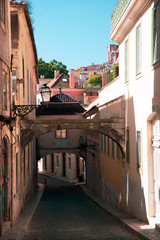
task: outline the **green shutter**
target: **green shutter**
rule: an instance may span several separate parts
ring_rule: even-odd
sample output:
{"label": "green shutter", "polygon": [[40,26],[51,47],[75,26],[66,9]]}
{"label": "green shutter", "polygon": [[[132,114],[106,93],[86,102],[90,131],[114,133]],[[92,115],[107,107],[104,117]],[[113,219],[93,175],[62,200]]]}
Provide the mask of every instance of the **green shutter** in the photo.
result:
{"label": "green shutter", "polygon": [[138,170],[141,166],[141,132],[139,131],[137,131],[137,168]]}
{"label": "green shutter", "polygon": [[152,64],[155,64],[159,59],[159,5],[156,5],[152,10]]}

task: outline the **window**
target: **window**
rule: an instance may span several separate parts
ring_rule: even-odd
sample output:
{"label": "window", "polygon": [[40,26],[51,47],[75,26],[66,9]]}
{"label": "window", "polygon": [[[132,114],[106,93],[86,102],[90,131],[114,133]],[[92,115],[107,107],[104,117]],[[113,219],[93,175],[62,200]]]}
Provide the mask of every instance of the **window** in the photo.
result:
{"label": "window", "polygon": [[56,164],[58,168],[59,166],[59,157],[60,156],[56,155]]}
{"label": "window", "polygon": [[136,75],[140,73],[141,71],[141,32],[140,34],[141,25],[139,24],[136,28]]}
{"label": "window", "polygon": [[128,40],[126,40],[125,43],[125,82],[128,82]]}
{"label": "window", "polygon": [[3,107],[6,111],[7,109],[7,74],[3,69],[3,74],[2,72],[3,76],[2,74],[3,82]]}
{"label": "window", "polygon": [[129,155],[130,154],[129,149],[129,129],[127,129],[127,139],[126,144],[127,158],[127,162],[129,165],[130,160]]}
{"label": "window", "polygon": [[69,157],[68,160],[68,168],[71,169],[71,157]]}
{"label": "window", "polygon": [[22,62],[23,76],[23,97],[25,97],[25,71],[24,62],[24,58],[22,58]]}
{"label": "window", "polygon": [[30,102],[30,76],[28,68],[27,71],[27,86],[28,90],[27,88],[28,94],[27,92],[28,97],[27,95],[28,98],[27,101],[28,99],[28,105]]}
{"label": "window", "polygon": [[137,168],[138,170],[141,166],[141,132],[139,131],[137,131]]}
{"label": "window", "polygon": [[64,138],[62,139],[67,138],[67,133],[65,129],[63,130],[57,130],[56,133],[56,138],[60,139]]}
{"label": "window", "polygon": [[101,140],[101,151],[103,151],[103,136],[104,135],[100,134]]}
{"label": "window", "polygon": [[112,139],[112,157],[114,160],[114,141]]}
{"label": "window", "polygon": [[159,59],[159,5],[157,5],[153,8],[152,13],[152,25],[153,23],[152,32],[152,64],[156,63]]}
{"label": "window", "polygon": [[52,154],[51,157],[51,163],[52,165],[51,164],[52,173],[54,173],[54,154]]}
{"label": "window", "polygon": [[15,104],[15,100],[16,88],[16,69],[12,69],[12,103]]}
{"label": "window", "polygon": [[25,187],[26,174],[25,168],[27,167],[25,167],[26,163],[25,160],[26,162],[26,157],[25,150],[24,148],[23,155],[23,175],[24,185]]}
{"label": "window", "polygon": [[3,22],[5,22],[5,0],[0,0],[0,17]]}
{"label": "window", "polygon": [[18,176],[19,178],[18,169],[18,151],[16,154],[16,193],[18,193]]}
{"label": "window", "polygon": [[120,149],[117,143],[117,159],[120,160]]}
{"label": "window", "polygon": [[62,79],[63,82],[67,82],[68,80],[65,78]]}
{"label": "window", "polygon": [[107,145],[108,153],[108,157],[110,154],[110,140],[108,136],[107,141]]}
{"label": "window", "polygon": [[116,55],[117,54],[113,53],[113,64],[116,60]]}
{"label": "window", "polygon": [[44,171],[47,171],[47,158],[45,156],[44,161]]}

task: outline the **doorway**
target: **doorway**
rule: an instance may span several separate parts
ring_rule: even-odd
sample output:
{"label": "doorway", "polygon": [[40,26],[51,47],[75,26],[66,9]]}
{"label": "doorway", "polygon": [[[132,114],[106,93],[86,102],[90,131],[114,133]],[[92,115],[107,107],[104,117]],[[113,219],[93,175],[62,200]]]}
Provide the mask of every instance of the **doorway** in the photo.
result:
{"label": "doorway", "polygon": [[63,162],[63,176],[66,177],[66,154],[64,153],[62,154]]}
{"label": "doorway", "polygon": [[10,200],[9,187],[9,163],[8,159],[9,157],[9,153],[8,146],[9,146],[8,142],[6,138],[4,138],[2,142],[2,173],[1,171],[2,177],[2,222],[9,221],[10,219],[10,209],[9,205]]}

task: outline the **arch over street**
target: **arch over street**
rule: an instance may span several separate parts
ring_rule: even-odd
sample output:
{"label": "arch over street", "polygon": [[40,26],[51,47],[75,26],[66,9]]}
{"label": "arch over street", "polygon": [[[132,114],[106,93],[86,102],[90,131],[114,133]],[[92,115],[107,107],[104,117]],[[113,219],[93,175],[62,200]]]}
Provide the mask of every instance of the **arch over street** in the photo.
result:
{"label": "arch over street", "polygon": [[124,119],[120,118],[112,118],[108,119],[99,119],[95,120],[91,119],[67,119],[45,120],[21,120],[20,127],[21,125],[21,147],[23,148],[30,142],[34,139],[42,135],[50,132],[53,131],[64,129],[82,129],[94,131],[105,135],[109,137],[115,141],[119,146],[121,150],[123,156],[124,156],[125,150],[125,126]]}

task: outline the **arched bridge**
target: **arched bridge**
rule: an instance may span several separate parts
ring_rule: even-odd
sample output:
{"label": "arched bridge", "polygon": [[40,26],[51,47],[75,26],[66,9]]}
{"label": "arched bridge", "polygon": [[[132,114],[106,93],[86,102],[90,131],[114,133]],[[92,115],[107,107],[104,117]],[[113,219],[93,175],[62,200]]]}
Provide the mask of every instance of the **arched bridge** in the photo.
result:
{"label": "arched bridge", "polygon": [[124,156],[125,148],[125,126],[124,119],[120,118],[112,118],[108,119],[67,119],[45,120],[21,120],[20,127],[21,125],[21,147],[23,148],[30,142],[34,139],[40,136],[49,132],[64,129],[82,129],[94,131],[105,135],[109,137],[115,141],[119,146],[121,150],[123,156]]}

